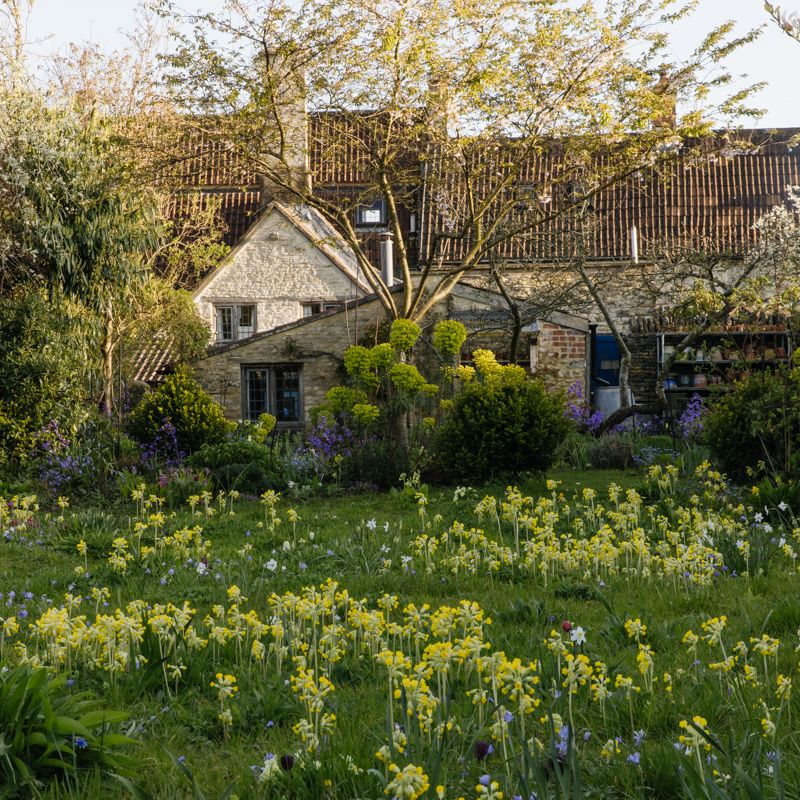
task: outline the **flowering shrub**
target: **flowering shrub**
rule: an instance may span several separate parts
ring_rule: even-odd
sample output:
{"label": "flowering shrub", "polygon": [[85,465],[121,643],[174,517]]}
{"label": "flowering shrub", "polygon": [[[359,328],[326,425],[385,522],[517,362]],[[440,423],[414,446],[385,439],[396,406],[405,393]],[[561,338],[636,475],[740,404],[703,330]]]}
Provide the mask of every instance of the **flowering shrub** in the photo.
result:
{"label": "flowering shrub", "polygon": [[360,345],[354,345],[347,348],[344,354],[344,365],[347,372],[351,377],[358,378],[362,377],[370,371],[373,365],[369,349]]}
{"label": "flowering shrub", "polygon": [[418,325],[410,320],[401,318],[393,321],[390,332],[390,344],[393,349],[400,352],[408,352],[412,350],[419,336],[421,331]]}
{"label": "flowering shrub", "polygon": [[428,385],[425,379],[414,365],[402,363],[397,363],[392,366],[389,373],[390,378],[392,382],[397,389],[409,395],[415,395],[424,389]]}
{"label": "flowering shrub", "polygon": [[345,386],[335,386],[327,391],[323,403],[312,410],[311,414],[313,421],[323,417],[336,419],[352,411],[355,405],[367,403],[367,395],[362,389]]}
{"label": "flowering shrub", "polygon": [[380,415],[380,410],[377,406],[370,404],[355,404],[352,410],[354,418],[360,426],[367,427],[379,419]]}
{"label": "flowering shrub", "polygon": [[392,346],[388,343],[380,343],[371,348],[370,353],[370,362],[372,367],[380,373],[388,371],[396,360],[396,356]]}
{"label": "flowering shrub", "polygon": [[434,326],[433,341],[434,347],[443,355],[452,357],[459,353],[467,337],[467,330],[463,324],[455,320],[441,320]]}

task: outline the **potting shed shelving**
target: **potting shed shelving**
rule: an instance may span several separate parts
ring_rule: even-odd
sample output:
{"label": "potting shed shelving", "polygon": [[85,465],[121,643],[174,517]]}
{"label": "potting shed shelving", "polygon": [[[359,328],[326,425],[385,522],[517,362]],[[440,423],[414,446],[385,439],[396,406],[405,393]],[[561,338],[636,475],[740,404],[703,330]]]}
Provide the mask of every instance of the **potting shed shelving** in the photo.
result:
{"label": "potting shed shelving", "polygon": [[[790,361],[792,354],[792,339],[790,330],[785,326],[774,325],[761,327],[738,326],[727,330],[715,330],[702,335],[673,362],[665,387],[667,394],[675,396],[676,406],[682,406],[693,393],[705,395],[714,390],[721,390],[736,380],[756,371],[775,368]],[[659,374],[667,360],[687,334],[687,331],[670,331],[657,334],[657,357]]]}

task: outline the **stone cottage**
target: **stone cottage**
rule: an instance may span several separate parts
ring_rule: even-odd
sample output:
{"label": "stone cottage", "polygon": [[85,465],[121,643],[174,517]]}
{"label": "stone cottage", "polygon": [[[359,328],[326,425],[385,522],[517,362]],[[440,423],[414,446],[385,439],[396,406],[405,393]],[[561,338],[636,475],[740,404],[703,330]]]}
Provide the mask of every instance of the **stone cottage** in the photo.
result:
{"label": "stone cottage", "polygon": [[[210,348],[208,355],[194,364],[196,377],[231,419],[257,419],[261,413],[273,413],[282,429],[300,429],[308,423],[311,409],[322,402],[328,389],[343,382],[346,376],[343,367],[344,352],[351,344],[362,343],[371,344],[385,316],[383,308],[375,295],[366,295],[357,300],[343,301],[339,307],[308,316],[238,340],[220,343]],[[531,362],[547,366],[539,372],[550,387],[564,389],[576,381],[585,381],[589,338],[588,320],[564,313],[555,313],[534,323],[522,338],[518,362],[530,368]],[[435,308],[416,348],[419,361],[429,360],[432,353],[427,334],[439,318],[462,319],[472,331],[463,351],[463,358],[468,361],[472,351],[480,347],[490,347],[507,357],[508,337],[502,326],[495,324],[504,313],[502,297],[498,293],[475,287],[458,286],[449,297]]]}
{"label": "stone cottage", "polygon": [[274,200],[237,244],[227,258],[200,283],[193,295],[198,312],[212,330],[214,344],[236,342],[309,316],[341,308],[344,304],[368,293],[369,289],[350,250],[339,235],[319,213],[305,205],[289,206]]}

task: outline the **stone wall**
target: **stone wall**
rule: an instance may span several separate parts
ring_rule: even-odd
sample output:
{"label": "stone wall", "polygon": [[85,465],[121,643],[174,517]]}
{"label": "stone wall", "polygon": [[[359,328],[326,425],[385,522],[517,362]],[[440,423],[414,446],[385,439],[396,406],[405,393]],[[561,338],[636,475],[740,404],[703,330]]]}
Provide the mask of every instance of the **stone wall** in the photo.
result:
{"label": "stone wall", "polygon": [[274,210],[256,225],[219,271],[195,293],[195,303],[200,315],[214,332],[214,304],[256,304],[256,332],[266,331],[302,319],[304,302],[353,300],[356,296],[354,281],[333,263],[278,211]]}
{"label": "stone wall", "polygon": [[637,403],[648,403],[656,400],[655,387],[655,380],[657,376],[657,337],[655,333],[635,333],[624,337],[631,353],[631,367],[629,379],[629,384]]}

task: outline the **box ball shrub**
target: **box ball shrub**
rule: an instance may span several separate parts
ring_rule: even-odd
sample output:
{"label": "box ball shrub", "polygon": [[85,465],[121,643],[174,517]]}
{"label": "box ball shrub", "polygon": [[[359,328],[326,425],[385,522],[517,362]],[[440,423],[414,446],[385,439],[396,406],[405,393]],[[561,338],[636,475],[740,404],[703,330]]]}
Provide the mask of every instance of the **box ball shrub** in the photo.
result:
{"label": "box ball shrub", "polygon": [[190,454],[205,444],[220,443],[225,435],[235,428],[235,424],[225,419],[222,408],[210,396],[191,376],[187,367],[179,366],[156,391],[145,396],[128,417],[128,428],[131,434],[142,443],[149,443],[156,440],[165,421],[169,421],[175,429],[175,436],[180,449]]}
{"label": "box ball shrub", "polygon": [[516,370],[501,368],[491,378],[466,384],[453,399],[453,405],[438,430],[435,442],[437,470],[452,479],[484,479],[501,473],[517,473],[528,470],[542,472],[552,465],[557,450],[570,428],[565,416],[563,394],[549,394],[541,382],[529,379]]}
{"label": "box ball shrub", "polygon": [[226,491],[235,490],[249,494],[258,494],[269,488],[283,488],[281,470],[270,446],[256,441],[239,440],[203,445],[187,459],[187,464],[197,469],[207,470],[214,482],[216,488]]}

